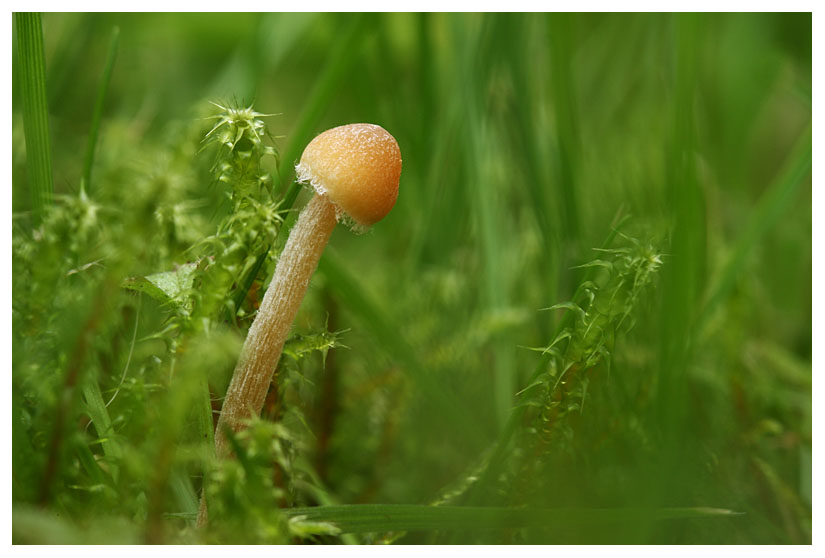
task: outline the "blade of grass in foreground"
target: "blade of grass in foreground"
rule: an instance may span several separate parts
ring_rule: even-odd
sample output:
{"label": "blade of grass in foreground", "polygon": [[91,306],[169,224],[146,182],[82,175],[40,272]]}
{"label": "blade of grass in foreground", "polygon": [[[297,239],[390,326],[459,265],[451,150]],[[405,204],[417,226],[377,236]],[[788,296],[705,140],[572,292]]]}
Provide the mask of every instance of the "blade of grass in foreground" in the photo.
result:
{"label": "blade of grass in foreground", "polygon": [[109,49],[94,108],[92,121],[84,163],[83,178],[83,182],[88,192],[90,187],[91,179],[91,174],[100,123],[106,95],[119,44],[119,28],[114,26],[109,45]]}
{"label": "blade of grass in foreground", "polygon": [[113,478],[117,481],[122,451],[114,437],[114,428],[105,404],[96,378],[91,378],[83,384],[83,393],[87,410],[97,433],[101,441],[104,452],[109,462],[109,467]]}
{"label": "blade of grass in foreground", "polygon": [[285,509],[284,513],[290,518],[299,517],[305,520],[332,523],[343,533],[356,533],[398,531],[460,530],[506,528],[543,527],[549,528],[635,521],[642,519],[653,520],[682,519],[740,515],[732,510],[705,507],[648,509],[630,508],[537,509],[489,507],[435,507],[423,505],[370,505],[346,505]]}
{"label": "blade of grass in foreground", "polygon": [[43,210],[51,203],[53,188],[45,75],[44,49],[41,17],[40,13],[18,13],[14,15],[16,21],[23,107],[23,115],[30,190],[35,217],[38,221]]}

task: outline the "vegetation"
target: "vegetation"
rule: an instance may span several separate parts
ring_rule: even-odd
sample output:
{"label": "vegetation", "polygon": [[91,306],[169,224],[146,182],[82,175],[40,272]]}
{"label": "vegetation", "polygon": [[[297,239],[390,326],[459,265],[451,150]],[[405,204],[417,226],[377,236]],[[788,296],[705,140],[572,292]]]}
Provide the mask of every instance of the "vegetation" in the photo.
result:
{"label": "vegetation", "polygon": [[[811,14],[617,15],[427,14],[15,14],[14,23],[12,182],[12,533],[14,543],[811,543],[812,471]],[[311,194],[294,182],[294,166],[308,142],[323,130],[354,121],[380,124],[398,140],[404,162],[398,200],[391,214],[362,236],[337,226],[304,299],[261,413],[228,439],[234,459],[216,459],[213,430],[236,360],[293,222]],[[195,526],[201,493],[209,504],[209,528]]]}

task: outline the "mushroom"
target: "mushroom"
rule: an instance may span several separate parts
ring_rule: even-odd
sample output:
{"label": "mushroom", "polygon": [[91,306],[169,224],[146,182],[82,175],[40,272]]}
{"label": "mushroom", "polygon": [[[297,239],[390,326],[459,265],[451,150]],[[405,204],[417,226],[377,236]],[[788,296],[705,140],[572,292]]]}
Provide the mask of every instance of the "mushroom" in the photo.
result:
{"label": "mushroom", "polygon": [[277,264],[273,277],[245,341],[224,401],[216,433],[216,454],[219,459],[231,454],[225,433],[227,426],[236,432],[243,427],[243,421],[252,415],[260,413],[287,336],[328,239],[339,220],[351,220],[356,228],[364,229],[382,219],[394,206],[397,196],[402,163],[398,144],[391,134],[378,125],[358,123],[341,126],[326,131],[314,138],[306,148],[296,169],[298,181],[312,185],[315,194],[299,215]]}

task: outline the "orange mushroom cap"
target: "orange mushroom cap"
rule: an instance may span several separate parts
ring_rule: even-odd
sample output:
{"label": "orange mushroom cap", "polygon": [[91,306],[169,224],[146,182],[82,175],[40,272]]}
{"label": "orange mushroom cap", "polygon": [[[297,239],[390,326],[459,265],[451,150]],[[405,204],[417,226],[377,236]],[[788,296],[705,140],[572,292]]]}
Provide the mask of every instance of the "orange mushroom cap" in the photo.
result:
{"label": "orange mushroom cap", "polygon": [[344,213],[361,226],[369,226],[379,221],[388,214],[396,202],[402,165],[400,149],[394,137],[379,125],[358,123],[332,128],[315,137],[306,147],[296,170],[299,182],[309,182],[318,194],[325,195]]}

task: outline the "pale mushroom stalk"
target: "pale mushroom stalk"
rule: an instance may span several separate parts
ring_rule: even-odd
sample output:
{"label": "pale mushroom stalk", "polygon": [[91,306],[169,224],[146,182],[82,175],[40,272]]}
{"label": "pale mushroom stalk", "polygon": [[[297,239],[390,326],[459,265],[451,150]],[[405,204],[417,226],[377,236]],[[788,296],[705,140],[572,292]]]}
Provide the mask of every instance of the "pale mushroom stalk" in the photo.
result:
{"label": "pale mushroom stalk", "polygon": [[[236,432],[242,429],[246,419],[260,413],[290,329],[325,246],[338,220],[344,218],[361,228],[366,228],[380,220],[390,211],[396,201],[401,170],[400,150],[394,138],[380,126],[369,124],[351,124],[331,129],[319,135],[307,146],[296,169],[299,181],[310,183],[316,193],[301,213],[291,232],[277,265],[274,275],[246,339],[224,401],[215,436],[217,458],[222,459],[231,455],[226,434],[227,427]],[[199,526],[206,522],[206,504],[202,498],[198,519]]]}
{"label": "pale mushroom stalk", "polygon": [[275,272],[252,325],[249,330],[224,401],[216,433],[216,453],[219,459],[225,457],[230,453],[225,434],[226,426],[235,431],[241,430],[244,419],[260,412],[290,329],[295,318],[322,253],[337,222],[335,206],[324,195],[315,195],[303,210],[291,231],[288,240],[277,264]]}

